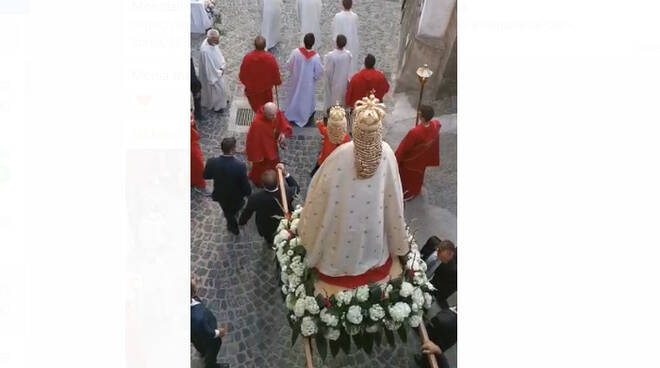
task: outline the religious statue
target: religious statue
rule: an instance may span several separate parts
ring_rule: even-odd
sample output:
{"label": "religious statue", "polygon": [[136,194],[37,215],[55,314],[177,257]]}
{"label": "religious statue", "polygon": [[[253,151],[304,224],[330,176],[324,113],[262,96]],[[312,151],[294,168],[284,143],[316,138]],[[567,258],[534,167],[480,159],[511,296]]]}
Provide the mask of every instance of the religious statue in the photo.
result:
{"label": "religious statue", "polygon": [[356,103],[353,118],[353,141],[340,145],[327,157],[310,183],[306,201],[300,216],[299,235],[306,252],[305,261],[309,267],[316,268],[322,281],[332,284],[335,279],[352,282],[340,284],[344,287],[353,287],[373,281],[378,281],[389,275],[393,260],[398,264],[398,256],[404,256],[409,250],[403,205],[403,195],[396,157],[389,145],[382,141],[383,122],[385,107],[373,94]]}

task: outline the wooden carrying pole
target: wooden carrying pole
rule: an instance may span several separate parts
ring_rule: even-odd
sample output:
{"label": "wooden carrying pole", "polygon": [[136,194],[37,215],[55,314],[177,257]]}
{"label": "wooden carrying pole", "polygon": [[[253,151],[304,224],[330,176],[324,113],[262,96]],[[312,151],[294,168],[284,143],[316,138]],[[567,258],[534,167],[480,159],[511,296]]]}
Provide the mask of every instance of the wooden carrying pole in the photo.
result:
{"label": "wooden carrying pole", "polygon": [[[284,181],[284,176],[282,171],[278,166],[277,170],[278,180],[278,184],[280,191],[282,205],[284,216],[288,219],[290,219],[291,215],[289,211],[287,198],[286,191],[286,187]],[[305,356],[305,368],[313,368],[312,354],[310,341],[310,337],[303,337],[303,345]]]}
{"label": "wooden carrying pole", "polygon": [[[426,341],[430,341],[424,324],[423,322],[419,325],[418,329],[421,337],[422,343],[423,345]],[[438,364],[436,358],[434,354],[427,354],[428,361],[431,368],[438,368]]]}

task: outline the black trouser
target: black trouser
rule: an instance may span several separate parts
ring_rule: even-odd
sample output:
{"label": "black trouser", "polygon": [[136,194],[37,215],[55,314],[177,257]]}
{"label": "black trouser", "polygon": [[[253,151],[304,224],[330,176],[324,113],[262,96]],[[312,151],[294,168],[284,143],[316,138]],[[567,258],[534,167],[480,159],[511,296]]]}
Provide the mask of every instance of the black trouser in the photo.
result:
{"label": "black trouser", "polygon": [[227,227],[230,231],[237,232],[239,229],[237,219],[238,213],[246,202],[243,198],[239,203],[235,203],[227,202],[222,201],[218,202],[222,210],[227,222]]}
{"label": "black trouser", "polygon": [[216,360],[222,344],[221,338],[215,338],[210,340],[207,346],[206,352],[205,352],[204,356],[205,368],[217,368],[217,362]]}

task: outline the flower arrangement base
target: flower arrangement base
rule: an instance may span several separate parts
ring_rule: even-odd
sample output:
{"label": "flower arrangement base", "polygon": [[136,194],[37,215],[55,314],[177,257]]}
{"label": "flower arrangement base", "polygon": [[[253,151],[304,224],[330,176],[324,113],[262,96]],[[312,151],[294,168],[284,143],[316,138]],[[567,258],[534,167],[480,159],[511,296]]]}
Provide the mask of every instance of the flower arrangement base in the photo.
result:
{"label": "flower arrangement base", "polygon": [[[423,340],[427,339],[423,322],[425,312],[431,307],[433,300],[431,294],[434,288],[426,277],[427,266],[421,258],[417,244],[410,232],[408,238],[408,253],[400,257],[392,256],[389,272],[379,280],[351,288],[340,286],[321,280],[317,271],[305,263],[306,250],[299,237],[297,231],[302,207],[298,206],[289,217],[282,219],[274,239],[277,262],[280,268],[281,288],[288,311],[288,321],[292,329],[292,346],[301,334],[306,353],[307,367],[311,367],[311,345],[315,346],[321,358],[325,359],[329,351],[334,357],[340,350],[347,354],[353,349],[360,349],[371,355],[374,348],[384,344],[395,345],[395,335],[404,343],[411,328],[420,332]],[[429,355],[430,362],[435,360]]]}

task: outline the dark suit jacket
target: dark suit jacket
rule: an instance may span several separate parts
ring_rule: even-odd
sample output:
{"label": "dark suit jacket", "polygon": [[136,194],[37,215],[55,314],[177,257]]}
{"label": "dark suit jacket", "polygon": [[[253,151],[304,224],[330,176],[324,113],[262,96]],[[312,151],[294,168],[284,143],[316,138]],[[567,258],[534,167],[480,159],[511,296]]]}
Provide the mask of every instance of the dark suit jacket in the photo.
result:
{"label": "dark suit jacket", "polygon": [[455,344],[457,340],[457,314],[448,309],[443,309],[437,314],[436,314],[426,326],[430,340],[443,350],[443,352],[447,350]]}
{"label": "dark suit jacket", "polygon": [[[280,221],[272,216],[283,216],[282,208],[280,204],[281,198],[279,189],[273,192],[262,190],[250,196],[246,205],[239,219],[239,224],[244,225],[248,222],[254,212],[256,212],[256,223],[259,234],[265,238],[271,244]],[[292,210],[292,204],[293,196],[299,192],[299,186],[292,176],[288,176],[286,180],[288,205],[291,212]]]}
{"label": "dark suit jacket", "polygon": [[217,321],[215,316],[201,303],[191,307],[191,340],[196,349],[204,356],[215,338],[215,330],[217,327]]}
{"label": "dark suit jacket", "polygon": [[191,91],[195,94],[201,91],[201,83],[198,78],[196,74],[192,57],[191,56],[190,62],[191,60],[191,67],[190,65],[191,70],[191,74],[190,78],[191,82]]}
{"label": "dark suit jacket", "polygon": [[205,179],[214,179],[214,187],[212,195],[212,199],[231,210],[238,211],[243,203],[243,198],[251,194],[251,188],[248,179],[247,172],[247,168],[245,164],[233,156],[221,156],[208,159],[204,171],[203,175]]}
{"label": "dark suit jacket", "polygon": [[437,267],[431,280],[432,285],[437,289],[434,293],[434,295],[439,304],[444,307],[448,307],[446,299],[454,293],[457,289],[457,250],[455,250],[453,259],[448,263],[442,263]]}

